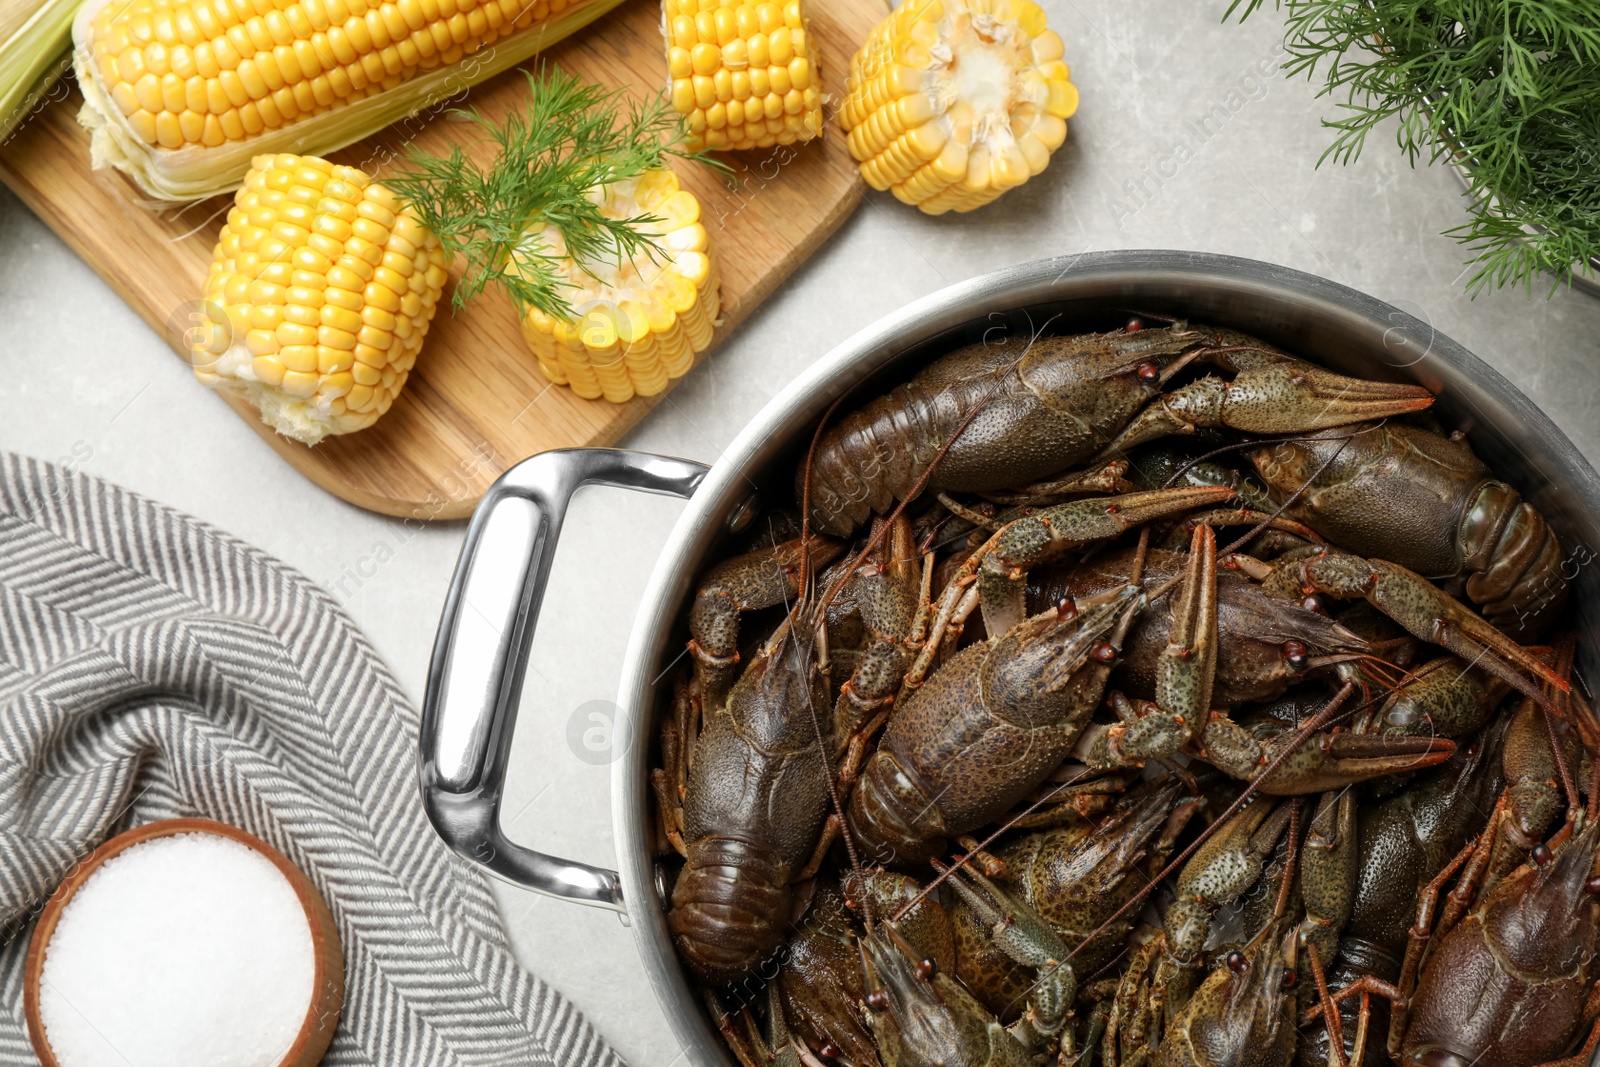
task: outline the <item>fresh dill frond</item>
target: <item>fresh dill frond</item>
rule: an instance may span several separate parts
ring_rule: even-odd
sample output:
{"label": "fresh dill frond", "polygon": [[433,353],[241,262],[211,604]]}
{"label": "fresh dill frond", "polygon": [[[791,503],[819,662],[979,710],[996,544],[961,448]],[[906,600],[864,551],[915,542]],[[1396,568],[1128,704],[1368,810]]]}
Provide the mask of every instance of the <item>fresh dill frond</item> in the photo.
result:
{"label": "fresh dill frond", "polygon": [[[1463,164],[1473,205],[1467,222],[1446,232],[1473,251],[1469,292],[1512,284],[1531,286],[1536,274],[1550,271],[1559,285],[1600,258],[1600,3],[1595,0],[1276,0],[1287,13],[1287,72],[1314,77],[1324,67],[1322,95],[1342,96],[1339,117],[1323,121],[1336,135],[1322,158],[1347,163],[1357,159],[1371,130],[1393,117],[1398,120],[1397,142],[1414,164],[1420,156]],[[1265,0],[1234,0],[1226,14],[1249,17]]]}
{"label": "fresh dill frond", "polygon": [[[459,144],[446,157],[411,151],[407,171],[385,181],[447,248],[465,258],[465,268],[451,298],[457,310],[492,284],[504,288],[522,313],[533,307],[555,318],[572,318],[574,310],[564,296],[566,259],[574,260],[588,272],[593,264],[630,262],[642,255],[655,258],[661,251],[649,228],[663,220],[647,213],[619,219],[606,216],[591,195],[596,187],[641,176],[664,167],[671,156],[721,165],[685,148],[687,127],[660,94],[643,102],[630,101],[625,90],[608,90],[552,69],[537,76],[526,72],[530,93],[527,105],[496,125],[474,109],[458,110],[495,146],[494,160],[483,166]],[[527,232],[541,223],[560,230],[568,256],[555,256],[544,238]]]}

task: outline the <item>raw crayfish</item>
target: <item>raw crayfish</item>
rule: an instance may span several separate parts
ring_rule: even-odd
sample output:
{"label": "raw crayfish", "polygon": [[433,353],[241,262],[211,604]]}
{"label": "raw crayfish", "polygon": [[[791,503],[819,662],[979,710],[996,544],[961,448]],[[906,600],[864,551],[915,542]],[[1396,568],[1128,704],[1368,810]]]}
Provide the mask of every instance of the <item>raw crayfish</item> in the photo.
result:
{"label": "raw crayfish", "polygon": [[[811,500],[813,519],[821,530],[845,536],[874,512],[883,513],[912,489],[938,457],[930,488],[973,492],[1012,489],[1055,475],[1105,452],[1122,451],[1163,434],[1216,425],[1256,433],[1303,432],[1416,411],[1431,405],[1432,396],[1421,387],[1366,381],[1333,374],[1245,335],[1180,322],[1166,327],[1064,337],[1029,338],[971,345],[935,361],[907,382],[846,417],[826,432],[815,455]],[[1195,361],[1208,361],[1234,378],[1204,378],[1163,396],[1160,386]]]}
{"label": "raw crayfish", "polygon": [[[782,540],[718,562],[701,581],[689,619],[691,661],[661,735],[660,838],[682,856],[667,923],[743,1067],[1080,1064],[1257,1067],[1364,1064],[1576,1066],[1600,1040],[1600,724],[1573,683],[1560,544],[1544,519],[1455,439],[1422,422],[1426,390],[1336,375],[1240,333],[1184,323],[962,348],[817,433]],[[1534,649],[1512,638],[1552,632],[1557,642]],[[1255,476],[1228,467],[1227,451],[1244,452]],[[1184,435],[1218,455],[1185,455]]]}
{"label": "raw crayfish", "polygon": [[1310,434],[1295,441],[1268,445],[1250,453],[1250,460],[1288,516],[1314,526],[1329,539],[1357,553],[1376,555],[1436,579],[1456,579],[1489,622],[1512,634],[1538,636],[1565,603],[1568,581],[1561,547],[1542,516],[1509,485],[1496,479],[1463,440],[1454,440],[1421,427],[1384,423],[1355,429]]}

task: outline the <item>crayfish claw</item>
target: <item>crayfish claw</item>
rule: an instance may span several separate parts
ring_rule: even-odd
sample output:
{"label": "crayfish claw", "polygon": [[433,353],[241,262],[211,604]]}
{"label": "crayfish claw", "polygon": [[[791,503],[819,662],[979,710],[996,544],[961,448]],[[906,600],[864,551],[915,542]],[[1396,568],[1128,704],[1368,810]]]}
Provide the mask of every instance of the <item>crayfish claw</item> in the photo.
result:
{"label": "crayfish claw", "polygon": [[1260,791],[1269,795],[1306,795],[1333,790],[1387,775],[1420,771],[1446,762],[1456,749],[1455,742],[1443,737],[1405,737],[1388,734],[1355,734],[1341,732],[1312,736],[1259,784]]}
{"label": "crayfish claw", "polygon": [[1241,370],[1227,387],[1214,422],[1205,423],[1258,434],[1304,433],[1406,414],[1429,408],[1435,400],[1431,392],[1422,386],[1356,379],[1332,372],[1292,359]]}
{"label": "crayfish claw", "polygon": [[1282,802],[1260,795],[1225,821],[1219,829],[1196,850],[1179,875],[1174,903],[1170,906],[1164,920],[1167,955],[1177,964],[1187,969],[1198,965],[1216,908],[1234,903],[1260,879],[1264,864],[1289,826],[1296,801]]}
{"label": "crayfish claw", "polygon": [[1242,557],[1228,558],[1254,577],[1260,577],[1268,590],[1286,596],[1301,592],[1353,599],[1362,598],[1420,640],[1439,645],[1467,662],[1492,674],[1545,707],[1553,707],[1550,688],[1565,694],[1571,690],[1568,681],[1556,670],[1422,576],[1395,563],[1363,557],[1343,550],[1320,547],[1301,553],[1288,554],[1273,565],[1253,564]]}
{"label": "crayfish claw", "polygon": [[969,866],[944,867],[935,861],[936,868],[951,875],[949,881],[982,928],[986,928],[990,941],[1010,959],[1038,973],[1023,1017],[1009,1032],[1029,1048],[1043,1047],[1062,1028],[1078,991],[1075,973],[1068,959],[1069,950],[1057,931],[1036,911]]}
{"label": "crayfish claw", "polygon": [[1304,433],[1420,411],[1433,404],[1433,395],[1422,386],[1356,379],[1330,372],[1288,356],[1242,367],[1230,381],[1210,375],[1157,398],[1137,416],[1101,455],[1118,455],[1141,444],[1171,434],[1193,433],[1198,428],[1224,427],[1256,434]]}
{"label": "crayfish claw", "polygon": [[1469,663],[1477,664],[1542,705],[1551,706],[1546,685],[1566,694],[1571,689],[1566,679],[1539,658],[1421,576],[1398,565],[1381,560],[1364,561],[1371,574],[1367,600],[1419,638],[1440,645]]}
{"label": "crayfish claw", "polygon": [[1114,496],[1078,499],[1014,520],[996,534],[990,551],[982,560],[978,581],[985,624],[991,634],[1004,633],[1023,619],[1027,569],[1049,561],[1064,552],[1097,541],[1116,537],[1148,522],[1195,508],[1217,504],[1236,495],[1233,489],[1226,486],[1187,486]]}
{"label": "crayfish claw", "polygon": [[[1194,528],[1181,593],[1174,608],[1168,645],[1159,655],[1156,668],[1155,703],[1181,727],[1183,741],[1189,740],[1210,709],[1215,677],[1218,639],[1217,560],[1215,534],[1211,525],[1201,525]],[[1167,757],[1177,750],[1150,754]]]}
{"label": "crayfish claw", "polygon": [[1257,780],[1259,792],[1271,796],[1301,796],[1328,791],[1391,774],[1419,771],[1446,761],[1456,748],[1452,740],[1433,736],[1411,737],[1394,734],[1352,734],[1344,731],[1316,733],[1304,738],[1299,732],[1287,732],[1263,739],[1220,712],[1213,711],[1195,747],[1197,755],[1230,776],[1245,781]]}
{"label": "crayfish claw", "polygon": [[710,569],[702,579],[689,614],[690,650],[704,704],[710,709],[720,705],[739,674],[738,640],[741,614],[781,604],[800,594],[799,575],[808,568],[813,574],[842,554],[846,545],[830,538],[814,536],[807,542],[796,539],[730,558]]}

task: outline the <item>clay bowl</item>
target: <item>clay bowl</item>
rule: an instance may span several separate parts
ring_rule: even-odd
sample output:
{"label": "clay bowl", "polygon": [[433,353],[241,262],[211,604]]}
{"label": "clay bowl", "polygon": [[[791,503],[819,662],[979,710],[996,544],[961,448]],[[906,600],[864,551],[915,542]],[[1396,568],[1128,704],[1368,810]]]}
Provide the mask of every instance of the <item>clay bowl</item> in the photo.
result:
{"label": "clay bowl", "polygon": [[71,871],[47,902],[33,931],[24,969],[24,1007],[29,1036],[42,1067],[61,1067],[48,1043],[40,1011],[40,984],[46,948],[62,913],[77,891],[102,864],[133,845],[152,839],[186,833],[209,833],[241,843],[269,860],[291,884],[302,907],[312,937],[314,972],[311,1001],[299,1032],[277,1067],[313,1067],[321,1060],[333,1036],[343,1004],[345,972],[340,940],[328,905],[306,876],[275,849],[245,831],[209,819],[173,819],[154,822],[131,829],[102,843]]}

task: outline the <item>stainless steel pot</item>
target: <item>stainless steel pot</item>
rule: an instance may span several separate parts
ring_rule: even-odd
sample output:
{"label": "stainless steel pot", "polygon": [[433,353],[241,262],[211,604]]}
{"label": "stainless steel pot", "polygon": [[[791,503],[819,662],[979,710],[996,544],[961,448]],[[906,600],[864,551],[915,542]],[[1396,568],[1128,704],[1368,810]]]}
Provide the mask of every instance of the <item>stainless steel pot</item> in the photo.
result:
{"label": "stainless steel pot", "polygon": [[[665,893],[647,843],[651,814],[648,740],[659,703],[658,676],[683,647],[682,623],[694,580],[759,486],[777,497],[791,490],[795,458],[827,406],[852,390],[863,400],[934,356],[1003,331],[1105,329],[1135,312],[1176,316],[1243,330],[1349,374],[1421,382],[1439,395],[1437,410],[1446,425],[1469,428],[1480,456],[1546,515],[1568,551],[1582,631],[1581,666],[1591,678],[1600,652],[1600,630],[1589,624],[1600,576],[1588,563],[1600,541],[1600,477],[1548,418],[1505,379],[1455,342],[1388,304],[1324,279],[1259,262],[1187,251],[1093,252],[1020,265],[947,288],[908,306],[858,334],[815,363],[756,416],[712,468],[685,460],[617,450],[583,449],[541,454],[508,471],[485,496],[473,519],[445,606],[425,693],[419,776],[426,810],[449,846],[494,873],[534,890],[626,912],[653,989],[695,1067],[730,1067],[731,1063],[677,962],[664,919]],[[523,671],[565,505],[573,491],[584,484],[603,484],[692,497],[660,557],[635,623],[618,696],[626,736],[638,739],[613,766],[613,812],[619,872],[558,860],[508,842],[499,828],[499,804]]]}

